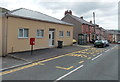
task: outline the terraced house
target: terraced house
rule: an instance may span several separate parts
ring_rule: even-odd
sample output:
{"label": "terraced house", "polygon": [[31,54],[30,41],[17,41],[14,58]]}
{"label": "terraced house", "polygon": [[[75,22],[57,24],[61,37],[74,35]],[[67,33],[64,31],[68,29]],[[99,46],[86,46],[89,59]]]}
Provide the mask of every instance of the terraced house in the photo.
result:
{"label": "terraced house", "polygon": [[97,25],[92,23],[92,21],[88,22],[89,21],[84,20],[83,16],[79,17],[72,15],[72,11],[67,11],[69,10],[65,11],[65,16],[60,20],[66,21],[64,22],[72,23],[74,28],[73,31],[73,38],[77,40],[78,44],[86,44],[87,42],[91,42],[96,39],[95,28],[99,26]]}
{"label": "terraced house", "polygon": [[72,45],[73,33],[73,28],[72,24],[68,23],[62,21],[47,15],[43,14],[39,12],[38,12],[23,8],[22,8],[11,11],[5,12],[6,13],[1,13],[0,20],[0,51],[0,55],[5,55],[9,53],[25,51],[29,51],[31,49],[30,46],[30,38],[35,38],[35,42],[34,49],[38,49],[49,48],[58,46],[58,40],[63,41],[63,46]]}

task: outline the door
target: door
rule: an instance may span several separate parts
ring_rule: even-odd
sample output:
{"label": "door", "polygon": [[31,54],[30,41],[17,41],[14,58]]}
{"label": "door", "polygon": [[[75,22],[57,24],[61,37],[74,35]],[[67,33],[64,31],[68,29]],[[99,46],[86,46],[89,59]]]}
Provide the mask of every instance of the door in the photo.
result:
{"label": "door", "polygon": [[54,46],[54,31],[49,31],[49,45],[50,47]]}

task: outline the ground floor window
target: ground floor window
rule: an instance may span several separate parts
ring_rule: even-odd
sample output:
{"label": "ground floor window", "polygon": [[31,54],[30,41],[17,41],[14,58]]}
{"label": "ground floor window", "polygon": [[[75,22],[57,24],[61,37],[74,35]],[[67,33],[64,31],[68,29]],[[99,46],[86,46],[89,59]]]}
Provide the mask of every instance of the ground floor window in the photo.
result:
{"label": "ground floor window", "polygon": [[64,36],[63,31],[59,31],[59,36],[62,37]]}
{"label": "ground floor window", "polygon": [[24,28],[17,30],[19,31],[18,34],[18,38],[28,38],[28,33],[29,29]]}
{"label": "ground floor window", "polygon": [[39,38],[43,38],[44,36],[44,30],[38,29],[37,32],[37,36],[35,37]]}

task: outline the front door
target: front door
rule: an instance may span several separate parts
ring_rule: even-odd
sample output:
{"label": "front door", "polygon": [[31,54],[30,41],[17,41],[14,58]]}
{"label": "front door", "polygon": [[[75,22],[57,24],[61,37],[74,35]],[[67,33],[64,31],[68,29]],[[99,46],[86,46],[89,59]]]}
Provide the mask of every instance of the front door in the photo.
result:
{"label": "front door", "polygon": [[54,31],[49,31],[49,45],[50,47],[54,46]]}

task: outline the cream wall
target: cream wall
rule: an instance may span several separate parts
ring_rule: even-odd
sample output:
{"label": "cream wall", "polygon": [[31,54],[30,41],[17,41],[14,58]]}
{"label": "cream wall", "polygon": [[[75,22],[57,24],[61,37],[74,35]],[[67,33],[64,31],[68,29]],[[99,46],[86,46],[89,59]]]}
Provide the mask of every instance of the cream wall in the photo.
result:
{"label": "cream wall", "polygon": [[2,17],[0,17],[0,56],[2,56]]}
{"label": "cream wall", "polygon": [[[48,37],[49,33],[49,29],[55,29],[55,48],[57,45],[57,41],[60,40],[64,41],[64,45],[66,46],[67,45],[72,45],[73,33],[73,28],[72,26],[57,24],[45,22],[30,20],[20,18],[10,17],[8,19],[8,30],[7,45],[7,49],[8,53],[15,52],[25,51],[30,50],[29,39],[32,37],[37,39],[36,40],[35,44],[36,43],[34,47],[34,49],[50,48],[49,47],[49,39]],[[18,38],[18,29],[21,28],[28,28],[29,30],[29,38],[25,39],[25,38],[22,39]],[[43,29],[44,31],[44,37],[42,38],[36,38],[36,37],[36,33],[37,29]],[[62,38],[59,37],[59,31],[60,31],[62,30],[64,31],[64,35],[66,35]],[[71,33],[71,37],[67,37],[66,34],[67,31],[70,31]]]}

